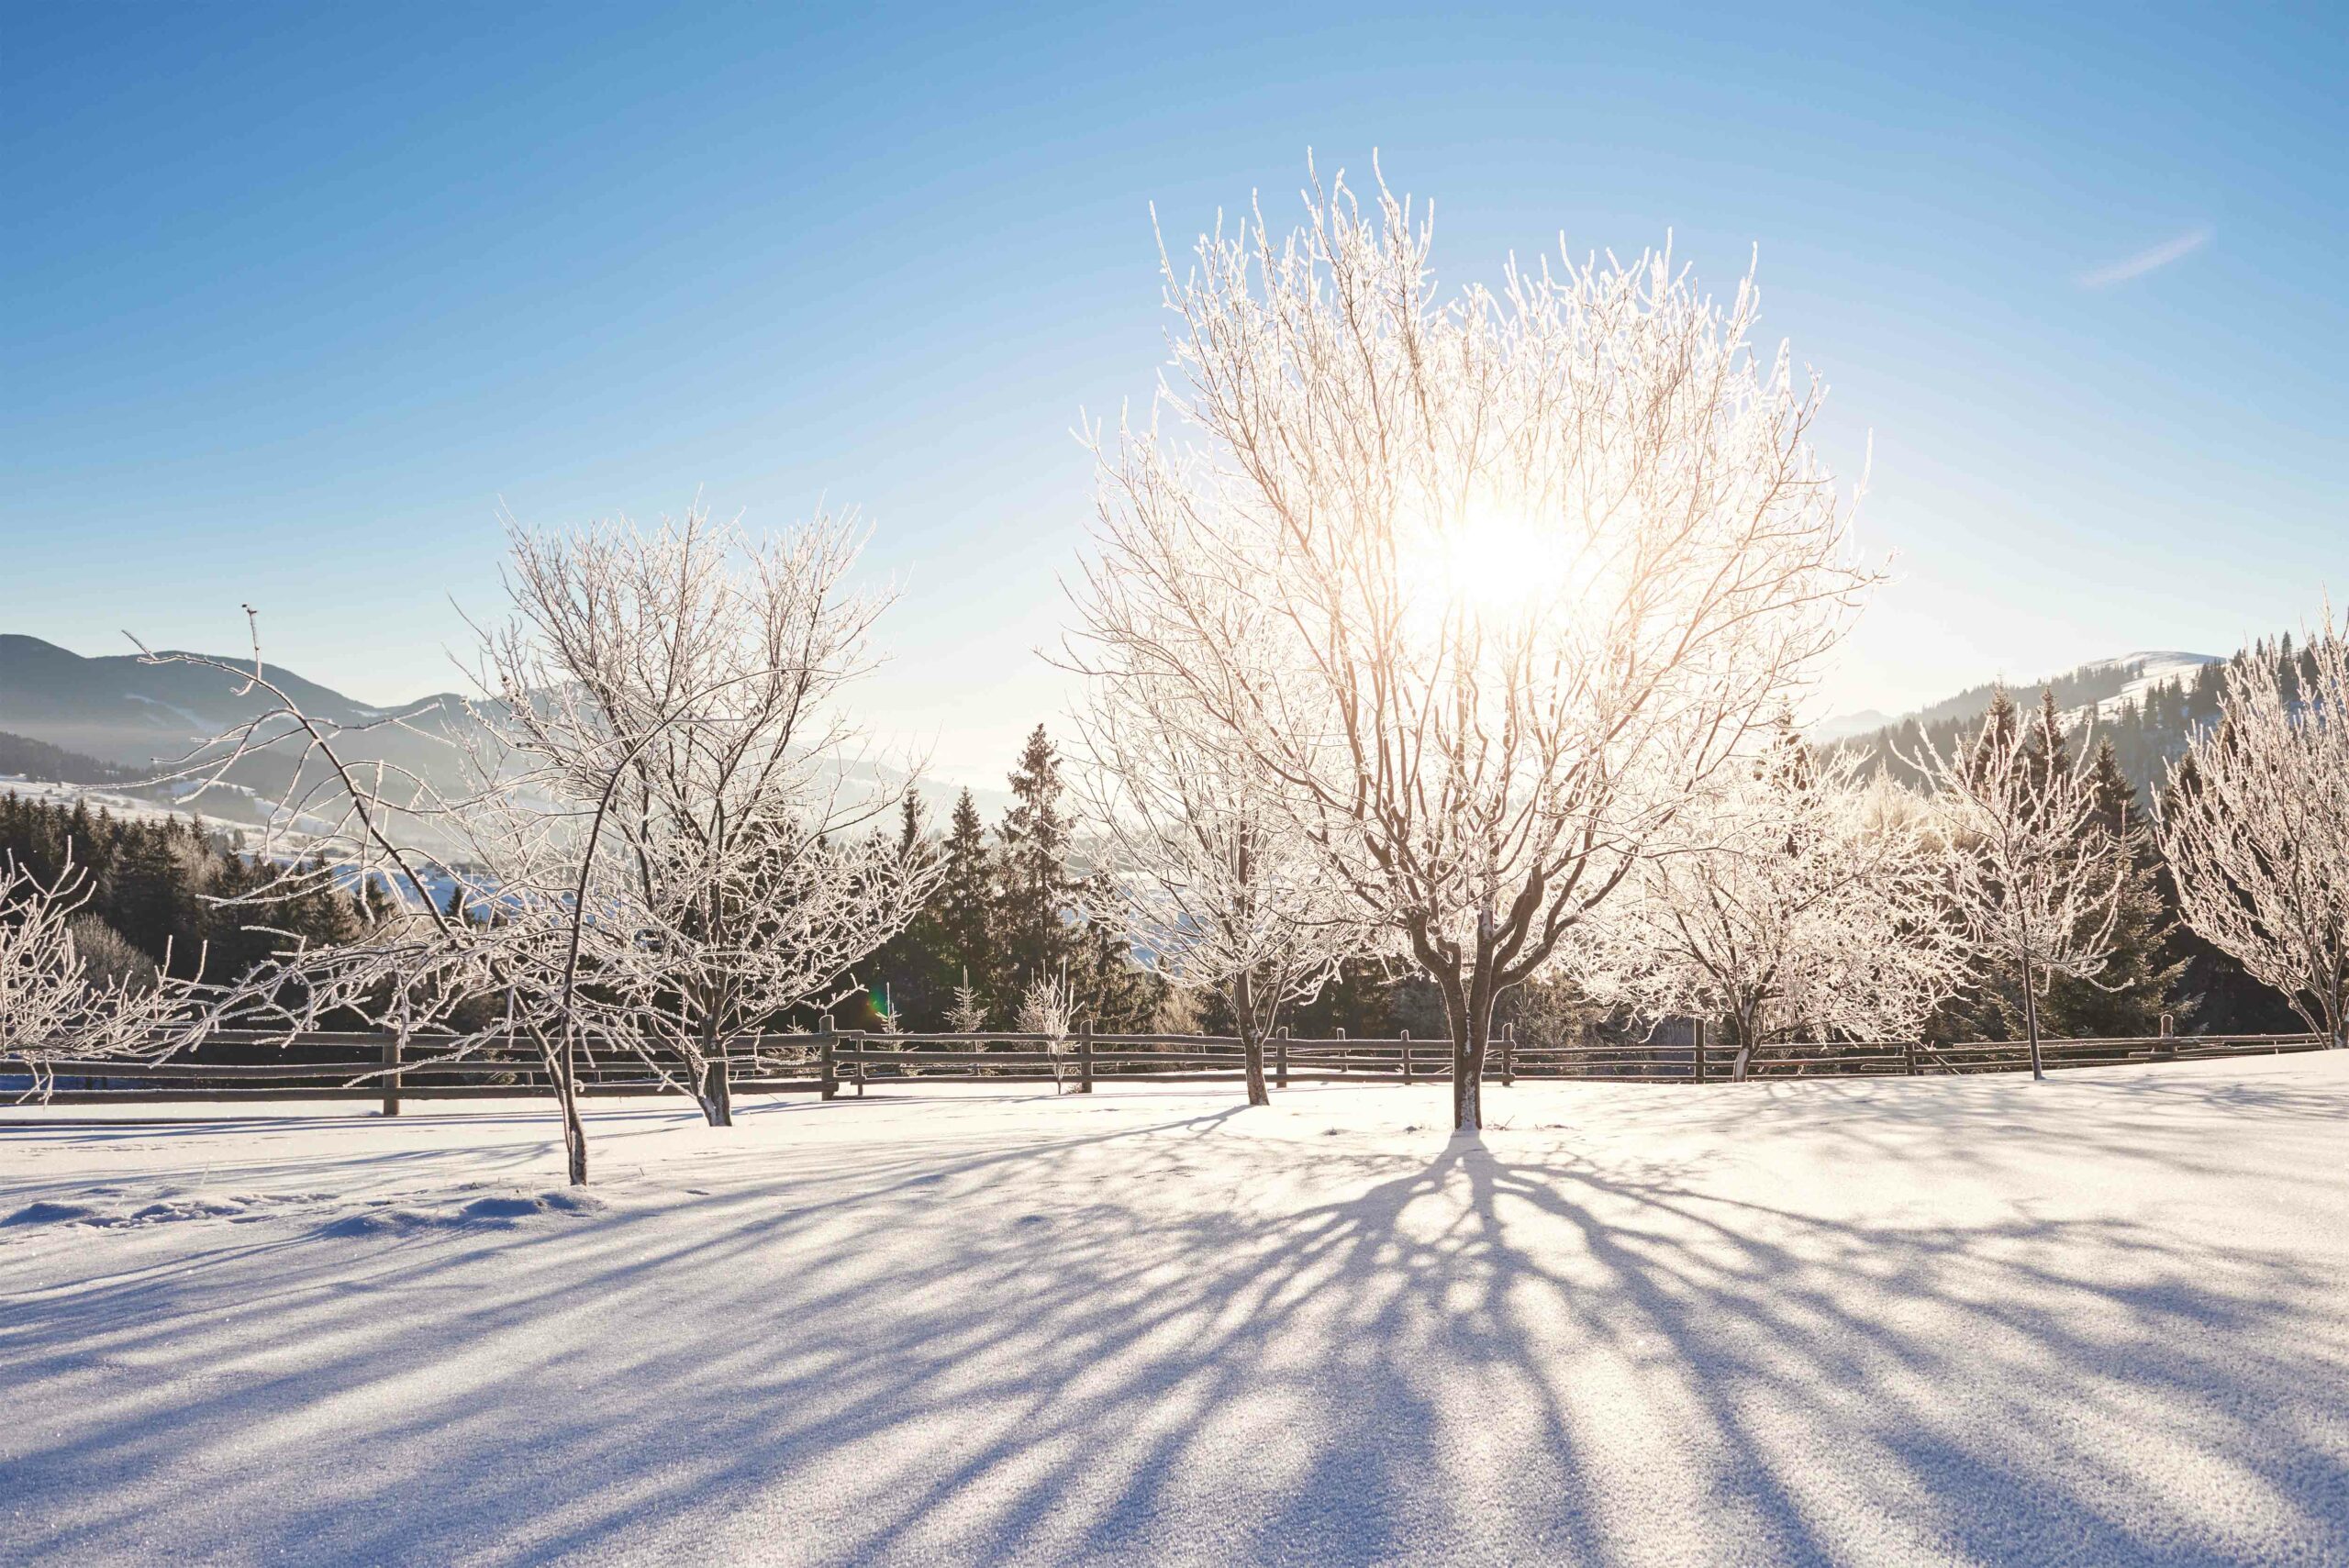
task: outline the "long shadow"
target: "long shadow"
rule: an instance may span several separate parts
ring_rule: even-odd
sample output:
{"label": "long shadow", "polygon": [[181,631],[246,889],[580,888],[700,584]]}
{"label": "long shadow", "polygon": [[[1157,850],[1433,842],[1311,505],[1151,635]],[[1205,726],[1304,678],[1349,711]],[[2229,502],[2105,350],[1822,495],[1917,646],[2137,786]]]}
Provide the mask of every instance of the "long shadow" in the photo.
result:
{"label": "long shadow", "polygon": [[[222,1557],[352,1563],[682,1557],[763,1561],[2079,1562],[2349,1562],[2349,1351],[2339,1265],[2112,1218],[1998,1214],[1931,1224],[1747,1191],[1696,1140],[1674,1158],[1514,1149],[1517,1134],[1447,1143],[1430,1158],[1260,1138],[1233,1106],[1018,1135],[1001,1147],[720,1151],[714,1184],[560,1227],[361,1242],[319,1234],[243,1238],[195,1259],[126,1248],[114,1274],[0,1299],[0,1385],[42,1417],[0,1443],[0,1554],[27,1561],[118,1561],[141,1540],[219,1540]],[[1753,1098],[1751,1138],[1842,1140],[1861,1154],[1996,1170],[1996,1130],[2050,1111],[1995,1095],[1932,1109],[1903,1093],[1835,1106],[1773,1092]],[[2163,1093],[2121,1088],[2119,1125],[2074,1129],[2088,1151],[2209,1176],[2235,1158],[2164,1123]],[[2205,1096],[2221,1128],[2342,1113],[2341,1096],[2255,1089]],[[1670,1151],[1679,1106],[1657,1106],[1645,1146]],[[0,1251],[0,1283],[28,1270]]]}

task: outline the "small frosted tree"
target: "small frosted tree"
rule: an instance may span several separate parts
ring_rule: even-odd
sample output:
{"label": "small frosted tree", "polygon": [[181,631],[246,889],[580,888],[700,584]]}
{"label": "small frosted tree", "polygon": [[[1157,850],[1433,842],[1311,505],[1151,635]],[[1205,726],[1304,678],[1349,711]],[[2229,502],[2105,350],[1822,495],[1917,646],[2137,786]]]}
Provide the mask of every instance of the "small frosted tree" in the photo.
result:
{"label": "small frosted tree", "polygon": [[1856,758],[1847,753],[1815,762],[1789,726],[1753,762],[1730,772],[1710,796],[1691,805],[1628,887],[1593,922],[1591,939],[1572,951],[1584,985],[1594,997],[1652,1018],[1683,1014],[1724,1019],[1736,1051],[1734,1076],[1743,1078],[1758,1046],[1808,1031],[1814,1039],[1907,1040],[1966,979],[1970,954],[1947,904],[1943,851],[1924,803],[1892,784],[1859,782]]}
{"label": "small frosted tree", "polygon": [[961,979],[953,990],[953,999],[947,1009],[946,1019],[948,1032],[972,1035],[985,1031],[988,1020],[988,1009],[968,979],[968,970],[961,971]]}
{"label": "small frosted tree", "polygon": [[511,529],[514,622],[488,639],[484,684],[498,695],[531,781],[570,800],[591,801],[625,885],[592,923],[607,988],[625,997],[639,1034],[684,1059],[690,1085],[711,1125],[730,1124],[729,1060],[790,1008],[834,998],[823,991],[907,926],[937,880],[936,858],[919,840],[866,830],[901,797],[848,789],[845,772],[858,738],[838,711],[842,688],[872,667],[867,633],[888,599],[846,592],[861,538],[852,521],[822,517],[785,536],[755,537],[697,510],[646,531],[622,520],[547,536]]}
{"label": "small frosted tree", "polygon": [[1065,1087],[1065,1051],[1068,1036],[1075,1022],[1077,1004],[1064,973],[1034,976],[1023,989],[1015,1014],[1016,1032],[1037,1036],[1050,1058],[1057,1093]]}
{"label": "small frosted tree", "polygon": [[[292,764],[254,862],[277,869],[235,900],[265,928],[268,909],[308,895],[328,881],[382,877],[405,906],[361,940],[339,949],[284,949],[215,1002],[213,1016],[297,1035],[336,1011],[429,1040],[440,1059],[462,1059],[522,1040],[536,1049],[561,1108],[570,1179],[586,1181],[586,1145],[576,1094],[584,1051],[637,1051],[661,1073],[678,1059],[711,1121],[729,1118],[725,1060],[739,1038],[808,995],[896,931],[927,886],[927,858],[896,853],[881,835],[851,833],[889,803],[844,804],[842,730],[826,699],[863,666],[858,651],[874,606],[836,594],[855,549],[847,526],[822,521],[786,540],[751,543],[695,517],[646,537],[622,524],[553,539],[513,533],[515,621],[484,638],[483,697],[433,739],[451,748],[456,785],[350,756],[350,731],[308,713],[261,661],[257,630],[250,667],[195,654],[148,654],[150,661],[209,666],[262,699],[254,717],[195,751],[173,775],[217,788],[237,763],[265,751]],[[439,888],[472,884],[485,917],[465,918]]]}
{"label": "small frosted tree", "polygon": [[2286,998],[2309,1029],[2340,1046],[2349,1024],[2349,644],[2328,615],[2299,653],[2268,643],[2250,651],[2228,671],[2217,724],[2197,735],[2172,772],[2160,832],[2188,926]]}
{"label": "small frosted tree", "polygon": [[[190,800],[220,786],[241,762],[265,754],[287,768],[250,859],[261,873],[252,884],[217,903],[286,944],[205,998],[205,1026],[253,1026],[285,1041],[352,1017],[427,1047],[407,1067],[467,1061],[523,1042],[534,1049],[559,1110],[570,1182],[587,1181],[587,1145],[577,1096],[582,1051],[605,1033],[583,983],[593,951],[594,915],[617,906],[601,829],[607,812],[526,791],[528,773],[490,717],[425,735],[450,749],[451,787],[410,772],[351,757],[351,730],[309,713],[262,660],[257,615],[247,606],[253,652],[250,668],[206,655],[142,651],[147,662],[214,669],[234,683],[239,697],[260,697],[257,712],[235,728],[201,744],[166,777],[193,784]],[[384,917],[346,943],[314,947],[269,924],[273,915],[344,880],[389,886],[395,900]],[[428,852],[414,840],[428,834],[438,848]]]}
{"label": "small frosted tree", "polygon": [[2105,965],[2131,867],[2126,847],[2102,824],[2087,762],[2067,762],[2063,722],[2050,693],[2031,719],[2018,723],[2012,704],[1999,699],[1969,745],[1962,742],[1944,753],[1928,745],[1914,762],[1933,781],[1954,904],[1982,963],[2010,967],[2020,992],[2033,1076],[2044,1079],[2038,1005],[2054,975],[2094,982]]}
{"label": "small frosted tree", "polygon": [[1749,282],[1725,306],[1698,292],[1667,255],[1508,273],[1503,286],[1439,300],[1428,266],[1431,230],[1384,191],[1366,215],[1341,181],[1312,198],[1307,228],[1282,239],[1257,218],[1236,236],[1202,238],[1189,276],[1164,266],[1177,372],[1148,428],[1126,428],[1102,454],[1101,534],[1080,595],[1079,657],[1181,688],[1186,740],[1261,771],[1331,884],[1436,985],[1451,1029],[1454,1127],[1475,1130],[1495,1002],[1543,966],[1569,930],[1614,890],[1654,833],[1769,721],[1842,628],[1842,612],[1869,579],[1847,556],[1845,507],[1809,441],[1820,393],[1751,346],[1757,300]]}
{"label": "small frosted tree", "polygon": [[1316,850],[1275,795],[1275,781],[1244,756],[1199,745],[1200,726],[1185,721],[1183,688],[1142,673],[1097,667],[1079,730],[1085,765],[1077,776],[1081,806],[1104,862],[1093,884],[1104,905],[1086,913],[1111,923],[1147,966],[1177,988],[1217,992],[1226,1005],[1241,1042],[1248,1104],[1268,1106],[1264,1047],[1289,1005],[1310,1001],[1342,958],[1362,949],[1364,932],[1341,890],[1332,887]]}
{"label": "small frosted tree", "polygon": [[47,884],[11,859],[0,864],[0,1059],[22,1062],[30,1076],[30,1095],[44,1098],[53,1090],[53,1070],[61,1063],[161,1061],[184,1049],[202,1033],[195,986],[169,976],[169,963],[128,966],[106,978],[95,972],[79,912],[94,890],[94,882],[69,861]]}

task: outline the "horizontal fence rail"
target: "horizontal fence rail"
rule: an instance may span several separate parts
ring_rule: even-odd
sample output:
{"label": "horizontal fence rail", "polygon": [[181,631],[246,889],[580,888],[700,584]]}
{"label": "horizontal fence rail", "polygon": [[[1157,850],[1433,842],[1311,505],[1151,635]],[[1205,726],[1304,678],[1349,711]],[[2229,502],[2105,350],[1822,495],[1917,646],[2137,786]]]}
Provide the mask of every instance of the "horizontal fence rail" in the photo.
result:
{"label": "horizontal fence rail", "polygon": [[[406,1101],[509,1098],[550,1092],[549,1073],[536,1051],[514,1042],[454,1055],[427,1034],[322,1033],[284,1037],[217,1033],[193,1051],[157,1062],[46,1062],[53,1104],[374,1100],[390,1116]],[[1247,1075],[1243,1041],[1224,1036],[1096,1033],[1083,1029],[1066,1038],[1008,1032],[971,1034],[841,1031],[767,1035],[740,1044],[727,1058],[727,1081],[735,1093],[814,1094],[824,1099],[914,1084],[1052,1083],[1057,1091],[1088,1093],[1100,1083],[1242,1083]],[[1489,1043],[1483,1079],[1709,1084],[1792,1078],[1970,1074],[2029,1070],[2029,1046],[2017,1040],[1935,1045],[1916,1041],[1778,1042],[1747,1051],[1709,1041],[1702,1028],[1679,1045],[1599,1039],[1567,1044],[1520,1042],[1507,1033]],[[1290,1039],[1285,1031],[1264,1045],[1264,1069],[1268,1084],[1449,1082],[1453,1068],[1450,1040],[1377,1038]],[[2043,1040],[2041,1057],[2049,1069],[2288,1053],[2327,1048],[2321,1035],[2167,1035]],[[588,1096],[688,1095],[691,1072],[675,1053],[597,1040],[576,1051],[578,1092]],[[0,1056],[0,1100],[28,1095],[35,1085],[25,1059]]]}

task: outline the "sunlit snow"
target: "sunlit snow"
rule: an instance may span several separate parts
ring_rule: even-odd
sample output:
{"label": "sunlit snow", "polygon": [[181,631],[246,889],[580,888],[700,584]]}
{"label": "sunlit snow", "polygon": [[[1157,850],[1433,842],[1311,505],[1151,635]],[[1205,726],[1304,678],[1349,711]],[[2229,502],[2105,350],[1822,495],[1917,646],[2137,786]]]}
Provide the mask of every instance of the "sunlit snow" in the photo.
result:
{"label": "sunlit snow", "polygon": [[954,1091],[750,1104],[732,1132],[707,1129],[687,1102],[591,1108],[598,1183],[573,1202],[543,1104],[373,1118],[228,1109],[14,1109],[0,1153],[0,1556],[11,1562],[2339,1562],[2349,1560],[2348,1052],[2020,1078],[1833,1081],[1712,1088],[1552,1084],[1492,1090],[1482,1140],[1448,1139],[1443,1088],[1294,1088],[1249,1111],[1230,1088]]}

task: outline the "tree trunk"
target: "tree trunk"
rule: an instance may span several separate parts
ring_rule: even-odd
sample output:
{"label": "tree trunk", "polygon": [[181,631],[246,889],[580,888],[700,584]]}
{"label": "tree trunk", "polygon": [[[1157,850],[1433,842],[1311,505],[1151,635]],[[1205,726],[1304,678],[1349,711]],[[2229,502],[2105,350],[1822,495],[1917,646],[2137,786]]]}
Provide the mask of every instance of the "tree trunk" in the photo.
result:
{"label": "tree trunk", "polygon": [[1254,1019],[1252,974],[1243,968],[1233,979],[1227,999],[1241,1039],[1248,1105],[1252,1106],[1269,1106],[1270,1100],[1265,1080],[1264,1038]]}
{"label": "tree trunk", "polygon": [[691,1087],[709,1127],[731,1127],[731,1109],[728,1052],[719,1037],[718,1006],[714,1000],[704,995],[700,1004],[704,1021],[701,1031],[701,1068]]}
{"label": "tree trunk", "polygon": [[2024,1006],[2030,1060],[2034,1081],[2044,1081],[2044,1074],[2041,1046],[2040,1025],[2037,1008],[2032,965],[2026,955],[2022,966]]}
{"label": "tree trunk", "polygon": [[708,1126],[723,1128],[732,1126],[729,1063],[721,1053],[706,1059],[696,1094]]}
{"label": "tree trunk", "polygon": [[577,1100],[574,1061],[571,1042],[566,1039],[551,1073],[557,1095],[562,1125],[569,1184],[581,1187],[588,1184],[586,1142]]}
{"label": "tree trunk", "polygon": [[1481,1081],[1489,1042],[1496,992],[1487,974],[1476,974],[1464,990],[1455,986],[1444,987],[1453,1042],[1453,1106],[1455,1133],[1481,1131]]}

